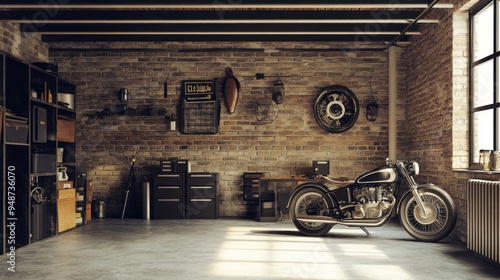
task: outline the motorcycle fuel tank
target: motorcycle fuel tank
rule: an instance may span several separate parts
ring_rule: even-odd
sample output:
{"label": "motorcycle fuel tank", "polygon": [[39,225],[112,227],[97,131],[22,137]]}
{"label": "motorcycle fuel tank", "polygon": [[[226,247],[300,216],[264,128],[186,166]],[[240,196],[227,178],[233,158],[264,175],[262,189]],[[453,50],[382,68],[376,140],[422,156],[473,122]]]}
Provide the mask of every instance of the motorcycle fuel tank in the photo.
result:
{"label": "motorcycle fuel tank", "polygon": [[396,169],[387,167],[388,168],[384,168],[376,169],[362,175],[357,179],[357,183],[390,183],[396,181],[397,177],[397,175],[395,170]]}

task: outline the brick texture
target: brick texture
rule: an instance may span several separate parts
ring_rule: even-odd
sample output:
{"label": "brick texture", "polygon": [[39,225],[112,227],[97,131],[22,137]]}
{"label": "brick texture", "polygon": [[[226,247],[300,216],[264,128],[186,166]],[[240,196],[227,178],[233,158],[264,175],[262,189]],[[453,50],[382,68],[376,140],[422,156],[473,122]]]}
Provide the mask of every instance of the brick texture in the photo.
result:
{"label": "brick texture", "polygon": [[[242,200],[242,172],[266,172],[271,176],[286,176],[301,173],[316,159],[330,159],[332,175],[353,178],[383,162],[388,153],[387,52],[366,51],[358,52],[342,50],[348,45],[337,43],[252,42],[248,43],[154,43],[55,43],[51,45],[50,61],[59,64],[61,76],[78,85],[78,161],[87,167],[89,176],[93,181],[94,198],[104,198],[118,213],[122,206],[130,159],[136,155],[139,181],[156,170],[160,159],[178,157],[191,160],[193,171],[220,172],[221,216],[246,216],[255,206]],[[453,10],[439,9],[429,17],[440,19],[440,23],[425,25],[420,36],[413,37],[411,46],[398,49],[398,158],[417,160],[422,167],[418,182],[429,181],[441,186],[451,194],[459,210],[459,221],[452,235],[463,242],[466,237],[466,181],[470,178],[499,179],[492,175],[457,172],[452,168],[467,166],[467,97],[467,61],[465,19],[458,11],[467,1],[450,1],[456,5]],[[141,110],[149,106],[156,110],[165,109],[168,115],[177,114],[182,80],[198,80],[215,79],[220,85],[226,67],[231,67],[242,85],[241,96],[235,114],[228,114],[220,92],[222,108],[219,133],[214,135],[185,135],[169,130],[168,122],[162,116],[110,116],[103,119],[95,118],[95,113],[105,108],[117,109],[119,88],[127,88],[130,94],[129,106]],[[322,88],[334,84],[344,85],[352,89],[360,101],[361,115],[352,129],[340,134],[327,133],[316,124],[312,111],[313,101]],[[20,33],[14,26],[2,22],[0,49],[28,60],[46,60],[47,46],[37,39]],[[255,110],[258,100],[270,97],[275,75],[279,75],[285,86],[285,102],[279,105],[278,117],[272,124],[256,121]],[[379,118],[371,124],[364,117],[366,104],[370,96],[370,78],[373,92],[380,105]],[[265,73],[268,78],[256,81],[254,73]],[[168,97],[163,97],[163,82],[168,82]],[[276,48],[284,49],[278,52],[265,51]]]}
{"label": "brick texture", "polygon": [[[377,51],[343,51],[344,44],[264,43],[95,43],[82,44],[61,43],[51,45],[51,60],[60,66],[60,75],[78,86],[78,159],[88,167],[93,183],[94,197],[106,198],[108,205],[122,206],[130,158],[137,157],[139,179],[150,174],[156,169],[161,158],[178,157],[192,161],[192,171],[220,172],[220,216],[247,216],[249,208],[255,208],[243,200],[242,172],[266,172],[270,176],[288,176],[304,173],[314,160],[323,159],[331,160],[331,175],[353,178],[384,162],[388,152],[388,97],[387,93],[388,75],[388,53]],[[184,135],[172,130],[164,118],[157,116],[113,116],[97,119],[94,114],[106,107],[113,111],[118,103],[118,89],[127,88],[129,92],[129,106],[141,111],[150,105],[154,110],[165,109],[168,115],[176,114],[179,103],[182,80],[215,80],[221,85],[226,67],[231,67],[242,86],[235,114],[229,114],[219,89],[222,107],[219,133],[214,135]],[[360,115],[355,125],[345,133],[333,134],[322,130],[315,122],[312,110],[314,100],[322,88],[337,84],[347,86],[355,93],[360,103]],[[271,97],[273,84],[279,78],[285,85],[285,102],[278,106],[278,118],[272,123],[259,122],[255,115],[257,101]],[[374,95],[380,104],[379,116],[376,122],[368,122],[364,116],[370,94],[370,78]],[[401,104],[399,115],[401,132],[404,125],[404,60],[400,59]],[[168,97],[164,99],[163,82],[168,82]],[[264,73],[268,77],[261,80],[255,79],[255,73]],[[270,48],[287,48],[278,52],[262,51]],[[320,47],[325,51],[307,51]],[[398,140],[405,140],[402,132]]]}
{"label": "brick texture", "polygon": [[471,178],[492,179],[497,181],[498,175],[457,172],[452,169],[468,167],[468,86],[467,69],[468,65],[467,44],[467,16],[460,10],[467,1],[447,1],[455,3],[455,9],[433,12],[430,17],[439,19],[440,23],[436,25],[427,25],[421,31],[423,35],[414,37],[411,45],[406,49],[405,54],[407,63],[406,76],[406,83],[408,91],[408,97],[406,107],[406,148],[409,158],[417,160],[421,166],[420,182],[432,182],[440,186],[450,193],[454,200],[458,210],[458,222],[452,235],[463,242],[466,242],[466,188],[467,180]]}
{"label": "brick texture", "polygon": [[48,45],[44,43],[40,40],[40,36],[32,33],[22,33],[20,30],[18,25],[11,24],[4,21],[0,21],[0,50],[28,62],[48,62]]}

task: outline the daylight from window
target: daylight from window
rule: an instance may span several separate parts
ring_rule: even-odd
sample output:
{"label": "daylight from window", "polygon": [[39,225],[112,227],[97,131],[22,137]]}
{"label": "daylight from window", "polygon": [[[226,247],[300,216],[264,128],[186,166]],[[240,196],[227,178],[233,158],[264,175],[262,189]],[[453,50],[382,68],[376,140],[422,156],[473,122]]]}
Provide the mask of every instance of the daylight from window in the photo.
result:
{"label": "daylight from window", "polygon": [[471,70],[472,76],[471,87],[472,85],[471,120],[472,142],[471,148],[472,156],[471,163],[478,162],[480,149],[489,150],[499,149],[497,133],[495,126],[495,119],[498,115],[499,108],[497,108],[495,94],[497,91],[495,88],[496,81],[494,72],[497,62],[495,52],[495,30],[494,26],[495,20],[495,7],[493,1],[481,10],[471,16],[471,20],[472,42],[471,47],[472,65]]}

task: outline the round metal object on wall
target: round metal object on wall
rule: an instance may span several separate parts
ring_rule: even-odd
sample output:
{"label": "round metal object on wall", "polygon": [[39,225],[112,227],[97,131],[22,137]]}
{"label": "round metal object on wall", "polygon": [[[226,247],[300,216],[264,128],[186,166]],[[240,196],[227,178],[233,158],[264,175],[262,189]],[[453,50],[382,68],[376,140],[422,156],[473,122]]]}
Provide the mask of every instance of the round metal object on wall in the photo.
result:
{"label": "round metal object on wall", "polygon": [[267,122],[272,122],[277,118],[278,112],[277,104],[271,99],[264,99],[259,101],[256,107],[256,116],[258,121]]}
{"label": "round metal object on wall", "polygon": [[355,124],[359,114],[359,103],[354,93],[349,89],[343,86],[335,85],[323,89],[318,95],[314,104],[314,115],[315,119],[320,126],[320,127],[329,132],[334,133],[339,133],[348,130]]}

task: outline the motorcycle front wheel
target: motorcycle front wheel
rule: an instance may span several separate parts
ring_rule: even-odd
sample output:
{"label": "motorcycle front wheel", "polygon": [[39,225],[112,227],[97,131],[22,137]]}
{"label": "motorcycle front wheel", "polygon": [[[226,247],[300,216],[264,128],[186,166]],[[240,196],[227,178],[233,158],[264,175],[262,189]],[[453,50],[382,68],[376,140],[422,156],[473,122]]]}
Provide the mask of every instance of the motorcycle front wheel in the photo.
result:
{"label": "motorcycle front wheel", "polygon": [[312,217],[316,216],[328,216],[332,208],[332,203],[324,195],[325,193],[320,189],[313,187],[306,187],[295,194],[291,200],[289,212],[292,221],[297,229],[302,233],[309,236],[322,236],[327,234],[333,226],[333,224],[306,222],[297,220],[297,216],[301,216],[308,215]]}
{"label": "motorcycle front wheel", "polygon": [[401,203],[399,218],[402,225],[409,235],[417,240],[429,242],[435,242],[440,240],[449,235],[455,226],[457,214],[455,206],[451,197],[442,189],[435,187],[425,187],[418,190],[423,203],[425,213],[417,203],[412,193],[408,193],[403,199]]}

